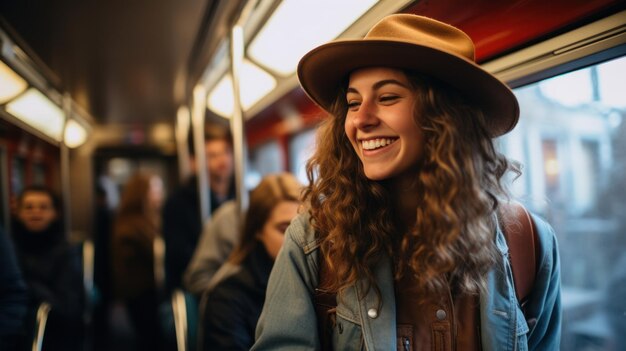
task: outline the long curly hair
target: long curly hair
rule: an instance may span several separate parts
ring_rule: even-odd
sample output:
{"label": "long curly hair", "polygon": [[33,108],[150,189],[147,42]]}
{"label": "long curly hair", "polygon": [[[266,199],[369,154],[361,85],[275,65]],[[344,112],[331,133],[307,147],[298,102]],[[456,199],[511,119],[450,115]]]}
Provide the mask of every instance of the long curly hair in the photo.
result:
{"label": "long curly hair", "polygon": [[158,208],[154,208],[149,197],[153,180],[161,180],[155,175],[146,173],[138,172],[131,177],[125,185],[121,197],[120,203],[116,213],[114,225],[114,232],[123,231],[127,231],[129,225],[132,226],[139,222],[145,223],[146,229],[149,228],[153,231],[160,227],[160,213]]}
{"label": "long curly hair", "polygon": [[464,293],[477,294],[486,292],[486,274],[498,259],[494,238],[495,226],[494,214],[498,206],[498,199],[508,194],[500,181],[509,168],[519,173],[518,168],[497,152],[488,131],[486,118],[480,109],[469,104],[453,89],[436,80],[417,73],[404,71],[416,94],[416,104],[414,118],[424,135],[424,155],[415,178],[418,202],[415,225],[407,229],[398,223],[389,187],[390,180],[372,181],[365,176],[362,164],[344,132],[347,107],[344,91],[339,92],[332,109],[332,116],[324,120],[318,132],[316,151],[307,164],[308,185],[303,194],[310,207],[311,223],[320,239],[321,251],[330,275],[328,290],[339,291],[346,288],[364,277],[380,296],[380,290],[374,281],[373,268],[385,254],[393,258],[395,278],[399,280],[405,273],[414,275],[421,292],[427,294],[436,292],[448,286]]}

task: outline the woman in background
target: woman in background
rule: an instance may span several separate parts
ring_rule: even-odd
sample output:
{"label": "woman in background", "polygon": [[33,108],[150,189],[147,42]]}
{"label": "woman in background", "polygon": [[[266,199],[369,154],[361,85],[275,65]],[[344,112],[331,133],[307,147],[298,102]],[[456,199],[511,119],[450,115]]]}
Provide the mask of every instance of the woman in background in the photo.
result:
{"label": "woman in background", "polygon": [[240,243],[230,256],[227,262],[213,278],[221,281],[204,296],[203,320],[203,350],[249,350],[253,343],[256,324],[264,302],[267,283],[274,261],[283,243],[285,230],[297,213],[299,205],[299,196],[302,186],[293,175],[286,173],[266,176],[251,193],[249,207],[246,215]]}
{"label": "woman in background", "polygon": [[113,258],[114,286],[115,296],[124,301],[137,337],[138,350],[158,350],[162,346],[157,312],[158,300],[154,270],[154,252],[153,247],[155,239],[160,235],[160,210],[163,198],[163,186],[160,177],[137,173],[127,183],[124,188],[114,224],[112,250]]}

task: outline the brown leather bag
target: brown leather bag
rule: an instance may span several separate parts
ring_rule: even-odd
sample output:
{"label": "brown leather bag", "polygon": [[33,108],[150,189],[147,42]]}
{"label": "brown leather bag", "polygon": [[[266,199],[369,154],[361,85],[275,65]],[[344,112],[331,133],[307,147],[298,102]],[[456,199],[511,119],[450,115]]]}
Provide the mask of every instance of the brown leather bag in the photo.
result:
{"label": "brown leather bag", "polygon": [[[527,210],[519,203],[502,203],[500,216],[502,220],[503,230],[509,249],[509,259],[511,263],[517,299],[523,308],[532,289],[536,274],[537,242],[537,235],[532,218]],[[320,288],[316,288],[314,294],[314,302],[316,311],[321,350],[325,351],[332,350],[332,342],[333,328],[335,324],[336,294]],[[320,256],[319,286],[323,287],[328,278],[327,272],[327,266],[324,259]]]}
{"label": "brown leather bag", "polygon": [[523,307],[532,290],[535,278],[537,267],[536,261],[538,256],[538,241],[535,226],[531,216],[524,206],[518,203],[501,204],[502,210],[501,217],[503,220],[503,230],[509,249],[509,259],[511,263],[516,293],[519,302]]}

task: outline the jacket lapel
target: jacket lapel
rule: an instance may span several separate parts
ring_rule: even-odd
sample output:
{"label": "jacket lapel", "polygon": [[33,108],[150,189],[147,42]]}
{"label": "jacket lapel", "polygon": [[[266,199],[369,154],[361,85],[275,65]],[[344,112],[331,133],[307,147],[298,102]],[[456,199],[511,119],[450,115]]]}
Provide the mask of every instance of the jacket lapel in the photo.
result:
{"label": "jacket lapel", "polygon": [[394,350],[396,346],[396,309],[393,277],[390,258],[384,257],[376,267],[374,274],[377,282],[381,290],[382,303],[380,303],[375,291],[373,288],[367,289],[366,280],[360,280],[354,289],[350,289],[356,294],[356,298],[350,300],[356,302],[355,311],[357,311],[360,318],[363,331],[365,350]]}
{"label": "jacket lapel", "polygon": [[496,243],[500,256],[501,261],[488,273],[488,295],[480,297],[481,335],[481,342],[484,351],[514,350],[516,341],[517,300],[512,282],[512,271],[508,257],[508,247],[502,232],[498,226],[496,237]]}

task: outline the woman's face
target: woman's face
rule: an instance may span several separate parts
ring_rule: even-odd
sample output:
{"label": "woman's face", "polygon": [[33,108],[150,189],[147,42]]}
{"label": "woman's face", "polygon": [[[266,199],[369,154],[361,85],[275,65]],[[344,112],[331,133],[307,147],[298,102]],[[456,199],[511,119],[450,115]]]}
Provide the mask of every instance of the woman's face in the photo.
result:
{"label": "woman's face", "polygon": [[27,229],[32,232],[40,232],[46,230],[49,226],[57,217],[57,213],[54,207],[52,200],[48,194],[39,192],[27,192],[23,197],[17,213],[19,219]]}
{"label": "woman's face", "polygon": [[362,163],[366,177],[372,180],[381,180],[398,177],[417,166],[423,155],[423,147],[424,143],[422,131],[413,117],[416,100],[415,93],[406,76],[402,71],[395,69],[380,67],[357,69],[350,76],[346,97],[348,106],[348,110],[345,122],[345,132]]}
{"label": "woman's face", "polygon": [[258,236],[263,243],[269,255],[272,259],[275,259],[284,241],[284,234],[291,221],[297,214],[299,203],[294,201],[281,201],[273,208],[268,219],[265,223],[261,231]]}

